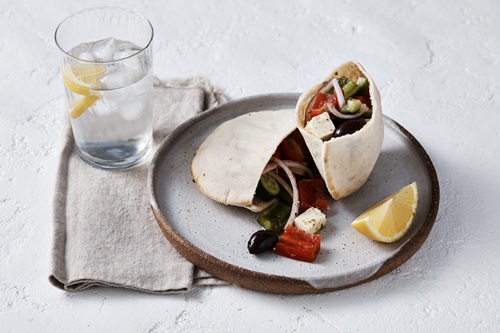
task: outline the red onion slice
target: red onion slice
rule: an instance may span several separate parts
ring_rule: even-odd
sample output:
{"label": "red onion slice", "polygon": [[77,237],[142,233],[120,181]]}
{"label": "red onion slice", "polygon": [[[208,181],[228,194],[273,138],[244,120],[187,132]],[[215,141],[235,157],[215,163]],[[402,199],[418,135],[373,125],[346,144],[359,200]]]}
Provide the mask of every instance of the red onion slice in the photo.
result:
{"label": "red onion slice", "polygon": [[[345,101],[344,97],[343,92],[336,78],[333,78],[331,82],[332,82],[337,99],[338,103],[340,109],[341,108],[345,105]],[[330,110],[330,107],[329,108]]]}
{"label": "red onion slice", "polygon": [[342,113],[335,108],[333,106],[331,103],[327,103],[328,108],[331,113],[336,117],[344,119],[351,119],[360,117],[364,112],[361,110],[353,114],[346,114]]}
{"label": "red onion slice", "polygon": [[[313,175],[313,174],[311,170],[307,166],[300,162],[289,160],[282,160],[285,165],[287,165],[294,174],[297,174],[302,176],[307,173],[312,179]],[[278,168],[278,164],[271,162],[266,165],[266,166],[261,174],[265,174]]]}
{"label": "red onion slice", "polygon": [[313,174],[310,168],[307,167],[307,166],[300,162],[289,160],[283,160],[284,163],[291,169],[293,173],[301,175],[304,175],[306,172],[310,178],[313,178]]}
{"label": "red onion slice", "polygon": [[273,199],[269,201],[263,201],[255,197],[254,198],[252,203],[253,204],[247,207],[247,208],[254,212],[261,212],[279,200],[276,198]]}
{"label": "red onion slice", "polygon": [[268,163],[264,169],[262,173],[263,174],[265,174],[273,170],[274,170],[279,166],[275,163]]}

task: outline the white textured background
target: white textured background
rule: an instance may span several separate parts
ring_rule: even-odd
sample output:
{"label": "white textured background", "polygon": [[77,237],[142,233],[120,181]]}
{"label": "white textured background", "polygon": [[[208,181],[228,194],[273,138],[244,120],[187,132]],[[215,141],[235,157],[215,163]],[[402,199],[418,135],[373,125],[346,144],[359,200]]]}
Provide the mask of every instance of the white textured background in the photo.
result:
{"label": "white textured background", "polygon": [[[41,332],[202,332],[376,332],[393,331],[416,332],[500,332],[500,80],[500,2],[496,1],[284,1],[164,1],[126,0],[116,1],[0,0],[0,331]],[[340,63],[352,59],[360,61],[376,81],[381,91],[384,112],[407,128],[425,147],[436,167],[441,184],[441,205],[436,223],[427,241],[416,255],[394,272],[371,283],[342,291],[318,295],[284,297],[259,293],[232,286],[199,289],[184,295],[156,296],[114,289],[96,289],[70,294],[57,290],[48,283],[51,236],[51,203],[60,138],[63,89],[58,70],[59,57],[52,37],[57,24],[69,14],[80,9],[105,4],[119,5],[140,11],[151,20],[155,28],[155,74],[163,79],[199,75],[207,77],[231,99],[274,92],[302,92],[320,80]]]}

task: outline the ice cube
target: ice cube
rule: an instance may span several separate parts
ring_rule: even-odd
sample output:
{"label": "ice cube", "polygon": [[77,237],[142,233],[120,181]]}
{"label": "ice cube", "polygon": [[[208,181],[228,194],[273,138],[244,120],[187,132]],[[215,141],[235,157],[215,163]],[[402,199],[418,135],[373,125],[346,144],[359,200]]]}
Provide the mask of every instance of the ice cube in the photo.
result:
{"label": "ice cube", "polygon": [[68,51],[68,54],[81,59],[88,60],[86,59],[81,57],[93,57],[89,51],[89,45],[86,43],[82,43],[72,48]]}
{"label": "ice cube", "polygon": [[128,86],[124,88],[112,90],[108,90],[102,93],[101,99],[103,104],[105,105],[105,107],[112,110],[121,107],[121,104],[126,102],[130,98],[130,94],[131,92]]}
{"label": "ice cube", "polygon": [[132,121],[138,119],[142,116],[142,112],[144,108],[144,107],[139,99],[134,101],[130,101],[129,103],[123,104],[121,108],[120,113],[125,120]]}
{"label": "ice cube", "polygon": [[117,45],[117,47],[114,54],[113,55],[113,59],[116,60],[124,59],[137,53],[140,49],[138,46],[130,42],[126,41],[118,41],[116,47]]}
{"label": "ice cube", "polygon": [[140,56],[134,57],[125,59],[109,65],[107,67],[106,73],[101,78],[101,87],[104,89],[115,89],[119,88],[136,83],[144,77],[147,73],[148,69],[144,69],[142,60]]}
{"label": "ice cube", "polygon": [[113,55],[116,51],[118,49],[117,40],[111,37],[95,42],[92,46],[91,50],[94,57],[96,61],[108,61],[113,60]]}
{"label": "ice cube", "polygon": [[118,60],[126,58],[130,56],[131,54],[128,52],[120,51],[118,51],[113,54],[113,60]]}
{"label": "ice cube", "polygon": [[91,53],[89,52],[82,52],[76,57],[82,60],[91,61],[95,61],[95,59]]}

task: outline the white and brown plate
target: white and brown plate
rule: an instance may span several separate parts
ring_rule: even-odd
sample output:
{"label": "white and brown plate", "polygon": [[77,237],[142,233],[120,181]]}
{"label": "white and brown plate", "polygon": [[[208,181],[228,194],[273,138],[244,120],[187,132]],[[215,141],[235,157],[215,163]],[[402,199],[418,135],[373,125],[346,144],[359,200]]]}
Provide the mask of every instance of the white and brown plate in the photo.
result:
{"label": "white and brown plate", "polygon": [[[226,121],[247,113],[265,110],[293,109],[300,95],[283,93],[249,97],[229,102],[205,112],[191,119],[179,127],[159,145],[151,164],[148,176],[148,187],[151,207],[162,232],[168,240],[186,259],[207,272],[228,282],[259,291],[287,294],[317,293],[342,289],[377,279],[395,269],[411,257],[425,241],[435,221],[439,205],[439,183],[432,162],[422,146],[407,130],[388,117],[384,116],[385,135],[381,152],[374,169],[366,183],[358,191],[346,198],[338,201],[330,199],[327,225],[319,232],[322,238],[321,251],[314,263],[301,262],[282,257],[270,252],[256,256],[248,253],[247,243],[252,233],[260,229],[256,221],[258,215],[242,208],[227,206],[213,201],[202,194],[191,179],[190,165],[196,149],[216,127]],[[350,224],[357,216],[376,203],[415,180],[419,189],[419,203],[414,223],[408,233],[398,242],[391,244],[382,244],[368,239],[353,229]]]}

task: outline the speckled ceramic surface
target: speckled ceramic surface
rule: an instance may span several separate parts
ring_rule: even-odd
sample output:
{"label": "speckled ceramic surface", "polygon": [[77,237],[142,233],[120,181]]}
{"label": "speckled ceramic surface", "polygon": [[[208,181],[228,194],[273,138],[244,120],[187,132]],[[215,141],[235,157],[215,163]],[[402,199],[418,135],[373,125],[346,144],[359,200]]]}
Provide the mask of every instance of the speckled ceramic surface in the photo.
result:
{"label": "speckled ceramic surface", "polygon": [[[203,196],[191,179],[190,164],[196,149],[215,128],[225,121],[249,112],[290,108],[294,108],[299,94],[274,94],[251,97],[234,101],[202,114],[184,124],[160,145],[150,167],[148,182],[151,205],[160,227],[167,238],[187,259],[213,275],[248,288],[277,293],[308,293],[339,289],[369,281],[389,272],[400,265],[414,254],[425,240],[433,225],[439,204],[439,187],[436,174],[431,162],[424,150],[411,134],[388,117],[384,117],[385,135],[381,153],[370,177],[360,190],[345,199],[335,201],[330,198],[327,225],[319,232],[322,238],[321,251],[315,262],[310,264],[280,257],[271,252],[255,256],[248,253],[247,242],[251,234],[260,229],[256,221],[258,215],[242,208],[225,206]],[[419,204],[414,224],[404,238],[394,244],[382,244],[370,240],[355,231],[350,224],[360,213],[412,181],[416,181],[419,189]]]}

